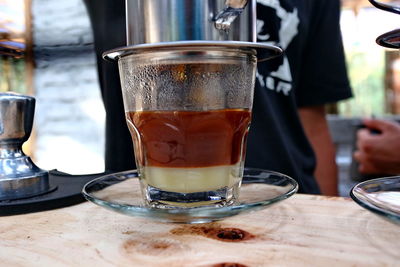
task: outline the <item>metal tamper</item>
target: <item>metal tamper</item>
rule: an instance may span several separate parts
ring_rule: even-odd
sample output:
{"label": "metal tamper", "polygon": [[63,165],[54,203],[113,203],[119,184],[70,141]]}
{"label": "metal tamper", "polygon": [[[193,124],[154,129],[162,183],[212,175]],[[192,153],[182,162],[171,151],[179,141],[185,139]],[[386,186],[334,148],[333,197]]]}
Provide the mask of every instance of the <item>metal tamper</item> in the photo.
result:
{"label": "metal tamper", "polygon": [[26,156],[22,150],[22,145],[30,136],[33,124],[35,105],[35,99],[32,97],[9,92],[7,93],[0,93],[0,201],[5,200],[12,200],[26,198],[46,193],[50,190],[49,179],[49,173],[37,167],[28,156]]}

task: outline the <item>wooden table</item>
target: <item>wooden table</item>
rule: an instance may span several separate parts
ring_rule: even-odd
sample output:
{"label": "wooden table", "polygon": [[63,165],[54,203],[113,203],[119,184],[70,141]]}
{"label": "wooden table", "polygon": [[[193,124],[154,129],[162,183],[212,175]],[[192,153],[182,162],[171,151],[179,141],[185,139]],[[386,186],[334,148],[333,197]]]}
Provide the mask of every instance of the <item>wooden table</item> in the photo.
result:
{"label": "wooden table", "polygon": [[[391,223],[361,208],[350,199],[315,196],[298,194],[291,198],[264,210],[237,216],[214,223],[193,225],[160,223],[147,219],[130,217],[109,211],[90,203],[85,203],[75,206],[56,210],[18,216],[0,217],[0,266],[155,266],[343,266],[400,266],[400,227]],[[236,263],[237,265],[223,265],[223,263]]]}

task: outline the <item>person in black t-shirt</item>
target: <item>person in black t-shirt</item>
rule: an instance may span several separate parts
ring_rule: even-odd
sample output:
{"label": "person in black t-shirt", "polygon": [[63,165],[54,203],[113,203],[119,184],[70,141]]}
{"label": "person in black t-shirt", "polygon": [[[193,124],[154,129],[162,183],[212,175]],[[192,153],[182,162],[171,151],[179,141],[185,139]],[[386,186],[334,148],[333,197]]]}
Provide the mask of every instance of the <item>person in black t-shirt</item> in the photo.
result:
{"label": "person in black t-shirt", "polygon": [[[352,96],[346,72],[339,22],[340,10],[340,0],[259,0],[257,6],[257,21],[258,41],[279,45],[285,50],[284,56],[258,65],[253,111],[253,117],[248,139],[247,153],[245,166],[267,169],[287,174],[299,182],[299,193],[321,193],[333,195],[337,194],[337,175],[334,149],[329,133],[323,106]],[[106,111],[106,171],[120,171],[135,168],[131,140],[126,126],[119,80],[116,64],[103,61],[100,56],[106,50],[126,45],[125,39],[124,0],[113,1],[103,0],[93,1],[85,0],[91,19],[94,31],[95,47],[98,58],[99,71],[102,93]]]}
{"label": "person in black t-shirt", "polygon": [[[247,166],[267,168],[285,173],[298,180],[301,192],[314,193],[319,193],[319,188],[313,176],[315,175],[323,193],[333,195],[337,194],[337,174],[334,148],[329,133],[323,105],[350,97],[351,92],[346,72],[339,22],[340,12],[340,0],[280,0],[259,0],[257,8],[258,21],[257,26],[259,42],[275,43],[281,46],[285,51],[285,55],[279,59],[259,64],[255,93],[252,125],[250,129],[246,162]],[[316,165],[313,148],[317,156],[318,164]]]}

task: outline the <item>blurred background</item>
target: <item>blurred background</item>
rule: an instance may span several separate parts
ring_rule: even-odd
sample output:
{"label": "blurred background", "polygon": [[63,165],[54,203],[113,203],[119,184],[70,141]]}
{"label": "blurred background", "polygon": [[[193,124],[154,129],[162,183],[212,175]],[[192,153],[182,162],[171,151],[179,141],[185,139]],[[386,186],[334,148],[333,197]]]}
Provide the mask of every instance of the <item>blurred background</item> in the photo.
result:
{"label": "blurred background", "polygon": [[15,58],[1,52],[0,63],[0,91],[10,90],[36,96],[36,109],[34,123],[34,132],[24,149],[33,159],[37,165],[44,169],[56,169],[73,174],[102,172],[104,168],[104,122],[105,116],[98,82],[95,56],[93,50],[93,39],[88,17],[82,0],[0,0],[0,47],[9,46],[21,46],[25,51],[25,57]]}
{"label": "blurred background", "polygon": [[[42,169],[56,169],[73,174],[95,173],[104,171],[104,109],[101,99],[97,75],[92,34],[87,13],[81,0],[0,0],[0,92],[9,90],[35,96],[37,100],[33,135],[23,148]],[[400,112],[400,57],[398,51],[385,49],[375,44],[375,37],[398,27],[398,16],[376,9],[366,0],[342,0],[342,11],[341,24],[349,74],[355,98],[329,107],[329,119],[332,133],[337,146],[337,159],[341,173],[341,194],[346,195],[354,181],[349,173],[354,139],[354,131],[343,131],[343,127],[353,127],[360,118],[368,116],[396,117]],[[388,0],[384,2],[395,2]]]}

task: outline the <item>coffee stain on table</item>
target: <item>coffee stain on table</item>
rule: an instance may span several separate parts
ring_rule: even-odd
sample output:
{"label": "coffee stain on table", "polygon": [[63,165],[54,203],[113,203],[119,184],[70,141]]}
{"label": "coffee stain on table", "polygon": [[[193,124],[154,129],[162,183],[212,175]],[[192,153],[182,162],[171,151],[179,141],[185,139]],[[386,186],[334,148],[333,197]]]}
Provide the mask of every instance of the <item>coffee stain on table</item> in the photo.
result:
{"label": "coffee stain on table", "polygon": [[238,263],[230,263],[226,262],[228,263],[221,263],[212,265],[212,267],[247,267],[247,265],[245,265]]}
{"label": "coffee stain on table", "polygon": [[139,240],[129,239],[123,243],[122,247],[125,252],[129,254],[139,253],[144,255],[155,256],[166,256],[175,254],[180,251],[188,248],[183,244],[174,240],[166,239],[155,239],[151,238],[146,240]]}
{"label": "coffee stain on table", "polygon": [[224,227],[218,224],[210,223],[211,224],[196,225],[184,226],[175,228],[170,231],[171,234],[176,235],[197,235],[225,242],[240,242],[250,240],[255,238],[256,236],[244,230],[238,228]]}

